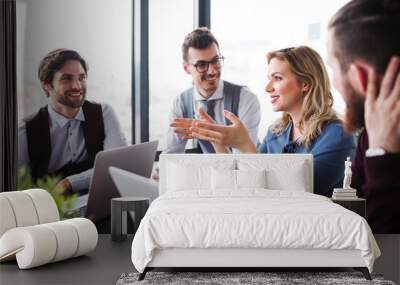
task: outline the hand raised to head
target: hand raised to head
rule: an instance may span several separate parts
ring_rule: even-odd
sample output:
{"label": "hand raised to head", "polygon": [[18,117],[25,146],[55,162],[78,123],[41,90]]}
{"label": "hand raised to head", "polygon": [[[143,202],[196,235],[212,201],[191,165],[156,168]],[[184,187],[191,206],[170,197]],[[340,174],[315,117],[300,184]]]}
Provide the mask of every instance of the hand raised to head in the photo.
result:
{"label": "hand raised to head", "polygon": [[390,153],[400,153],[400,58],[396,56],[391,59],[381,83],[381,84],[378,96],[377,79],[376,71],[372,70],[369,73],[366,99],[365,104],[365,120],[366,128],[369,138],[369,147],[374,148],[379,147]]}

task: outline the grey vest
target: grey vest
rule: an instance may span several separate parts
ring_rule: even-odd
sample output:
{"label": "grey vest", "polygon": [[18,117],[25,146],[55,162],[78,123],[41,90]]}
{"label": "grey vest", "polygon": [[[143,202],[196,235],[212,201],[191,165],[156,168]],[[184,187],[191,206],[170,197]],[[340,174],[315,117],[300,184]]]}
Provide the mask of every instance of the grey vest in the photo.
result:
{"label": "grey vest", "polygon": [[[224,109],[230,111],[236,116],[238,116],[238,112],[240,97],[240,93],[243,86],[237,85],[223,80],[224,84],[223,94],[224,98]],[[193,101],[194,91],[193,87],[180,94],[181,109],[183,112],[183,118],[195,118],[194,114],[195,114]],[[205,146],[208,151],[213,151],[213,149],[209,142],[199,140],[199,143],[196,149],[191,150],[187,150],[187,152],[191,152],[202,153]],[[230,126],[231,122],[225,117],[225,124]]]}
{"label": "grey vest", "polygon": [[[229,111],[238,116],[238,110],[240,98],[240,92],[243,86],[237,85],[223,80],[224,84],[223,94],[224,96],[224,109]],[[194,89],[193,87],[180,94],[181,109],[183,110],[183,118],[194,118],[194,106],[193,101]],[[231,124],[228,119],[225,118],[226,126]]]}

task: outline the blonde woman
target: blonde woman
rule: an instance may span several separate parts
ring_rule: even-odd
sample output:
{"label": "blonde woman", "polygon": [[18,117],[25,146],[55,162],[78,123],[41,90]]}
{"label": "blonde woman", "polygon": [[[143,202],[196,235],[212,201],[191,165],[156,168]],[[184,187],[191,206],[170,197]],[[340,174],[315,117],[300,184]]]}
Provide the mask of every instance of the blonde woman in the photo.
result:
{"label": "blonde woman", "polygon": [[343,180],[344,162],[348,156],[353,157],[355,149],[355,143],[353,137],[344,132],[342,123],[332,108],[333,102],[328,75],[322,60],[317,52],[307,46],[301,46],[271,52],[267,55],[268,65],[268,82],[265,89],[269,95],[273,110],[282,112],[282,117],[272,125],[262,143],[257,146],[253,144],[246,129],[239,119],[230,112],[225,111],[225,116],[233,123],[228,126],[216,125],[205,112],[201,111],[204,121],[197,121],[185,119],[176,119],[171,125],[177,132],[189,138],[191,137],[211,141],[217,152],[225,152],[229,146],[239,149],[243,153],[311,153],[314,157],[314,193],[330,196],[334,187],[340,187]]}

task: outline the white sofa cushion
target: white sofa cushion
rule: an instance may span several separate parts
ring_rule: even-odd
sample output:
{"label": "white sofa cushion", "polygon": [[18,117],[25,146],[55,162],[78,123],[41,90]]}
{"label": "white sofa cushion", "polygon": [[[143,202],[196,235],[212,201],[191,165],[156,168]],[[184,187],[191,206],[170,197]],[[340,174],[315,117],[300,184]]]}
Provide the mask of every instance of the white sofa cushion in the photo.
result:
{"label": "white sofa cushion", "polygon": [[54,222],[60,220],[59,213],[56,204],[53,199],[49,192],[42,189],[29,189],[21,192],[29,195],[33,202],[38,218],[39,224]]}
{"label": "white sofa cushion", "polygon": [[39,220],[33,201],[29,195],[21,191],[14,191],[12,192],[4,192],[0,193],[2,196],[8,200],[11,206],[16,224],[17,227],[24,226],[29,226],[39,224]]}
{"label": "white sofa cushion", "polygon": [[95,226],[90,220],[83,218],[77,218],[63,221],[59,221],[59,215],[57,207],[53,199],[49,193],[42,189],[28,189],[30,190],[7,192],[0,193],[0,262],[10,260],[17,259],[18,265],[21,269],[26,269],[42,265],[51,262],[55,262],[69,258],[85,254],[91,251],[96,247],[98,238],[97,230]]}
{"label": "white sofa cushion", "polygon": [[55,255],[49,262],[55,262],[73,257],[77,251],[79,238],[78,233],[75,229],[72,228],[70,223],[62,222],[57,222],[53,223],[43,224],[43,227],[49,228],[51,231],[51,235],[55,235],[58,246],[57,247]]}
{"label": "white sofa cushion", "polygon": [[78,234],[78,240],[79,240],[77,249],[73,257],[76,257],[87,253],[95,249],[97,244],[98,239],[98,235],[96,226],[89,219],[83,218],[75,218],[73,219],[65,220],[65,223],[69,223],[75,229]]}
{"label": "white sofa cushion", "polygon": [[6,232],[0,239],[0,261],[12,260],[16,259],[20,269],[26,269],[42,265],[51,262],[55,255],[57,250],[57,241],[51,229],[39,225],[34,226],[22,227],[14,228]]}
{"label": "white sofa cushion", "polygon": [[54,262],[88,253],[96,247],[98,239],[97,230],[93,223],[89,220],[84,218],[77,218],[51,223],[25,227],[18,227],[7,231],[0,239],[0,261],[10,260],[16,257],[17,262],[20,269],[26,269],[36,267],[47,263]]}
{"label": "white sofa cushion", "polygon": [[2,196],[0,192],[0,237],[6,232],[10,229],[17,227],[15,216],[11,205],[8,199],[3,195]]}
{"label": "white sofa cushion", "polygon": [[15,227],[30,226],[38,224],[59,221],[59,213],[56,205],[52,197],[46,190],[40,189],[28,189],[30,190],[5,192],[0,193],[0,210],[1,214],[0,225],[0,237],[8,230]]}

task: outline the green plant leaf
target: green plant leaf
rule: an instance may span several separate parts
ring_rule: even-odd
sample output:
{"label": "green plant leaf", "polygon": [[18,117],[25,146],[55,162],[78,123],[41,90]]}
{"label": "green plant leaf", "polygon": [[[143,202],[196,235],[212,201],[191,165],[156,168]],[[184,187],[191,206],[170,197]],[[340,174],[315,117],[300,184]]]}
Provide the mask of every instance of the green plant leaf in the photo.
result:
{"label": "green plant leaf", "polygon": [[56,204],[61,218],[70,218],[79,216],[79,213],[71,210],[74,201],[79,195],[75,194],[68,196],[63,195],[63,189],[56,184],[61,180],[61,176],[46,176],[40,179],[35,182],[33,178],[29,169],[24,166],[19,169],[18,175],[18,179],[17,190],[20,191],[28,189],[36,188],[40,188],[48,191],[54,200]]}

